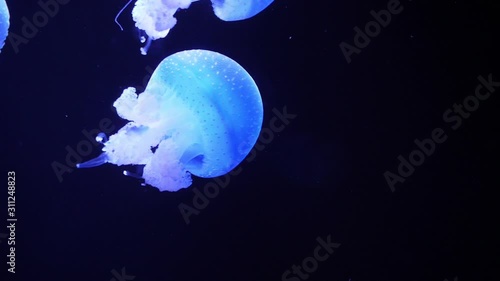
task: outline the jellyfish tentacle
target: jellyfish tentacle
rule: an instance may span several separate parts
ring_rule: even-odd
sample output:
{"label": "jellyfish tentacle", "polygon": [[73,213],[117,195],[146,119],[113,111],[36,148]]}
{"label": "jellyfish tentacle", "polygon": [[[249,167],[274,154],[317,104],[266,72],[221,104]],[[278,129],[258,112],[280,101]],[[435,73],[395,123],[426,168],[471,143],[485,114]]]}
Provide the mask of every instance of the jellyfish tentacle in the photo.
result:
{"label": "jellyfish tentacle", "polygon": [[76,164],[76,167],[79,168],[89,168],[99,166],[104,164],[108,162],[109,159],[108,158],[107,153],[102,153],[97,157],[95,158],[85,162]]}
{"label": "jellyfish tentacle", "polygon": [[118,18],[121,14],[129,5],[133,0],[129,0],[125,5],[117,14],[118,15],[116,15],[114,20],[117,25],[118,25],[121,30],[122,32],[123,30],[123,29],[122,25],[118,22]]}

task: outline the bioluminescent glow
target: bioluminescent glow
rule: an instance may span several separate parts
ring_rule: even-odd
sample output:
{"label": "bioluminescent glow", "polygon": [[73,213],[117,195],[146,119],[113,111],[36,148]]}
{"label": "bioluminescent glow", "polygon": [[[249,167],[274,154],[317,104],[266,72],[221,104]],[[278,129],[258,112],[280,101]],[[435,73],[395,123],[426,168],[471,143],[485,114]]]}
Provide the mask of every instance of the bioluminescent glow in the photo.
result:
{"label": "bioluminescent glow", "polygon": [[100,133],[96,139],[104,144],[103,153],[95,159],[76,165],[80,168],[94,167],[106,163],[118,165],[136,165],[141,172],[137,174],[127,171],[123,174],[143,178],[146,184],[152,185],[162,191],[175,191],[190,186],[192,182],[191,175],[206,178],[221,176],[231,171],[245,158],[257,140],[261,129],[263,117],[263,108],[260,93],[252,77],[235,61],[219,53],[205,50],[190,50],[176,53],[164,59],[154,71],[144,92],[138,95],[133,87],[126,88],[114,104],[119,117],[131,121],[108,139]]}
{"label": "bioluminescent glow", "polygon": [[10,23],[9,24],[10,17],[7,5],[5,1],[6,0],[0,0],[0,52],[4,45],[5,40],[8,34],[8,31]]}
{"label": "bioluminescent glow", "polygon": [[[146,55],[152,41],[158,39],[166,37],[169,32],[175,25],[177,21],[174,14],[180,9],[187,9],[194,2],[200,1],[198,0],[137,0],[132,11],[132,16],[138,28],[146,33],[147,37],[141,40],[146,43],[141,49],[142,54]],[[221,20],[228,21],[233,21],[244,20],[252,17],[259,13],[272,3],[274,0],[211,0],[214,12]]]}

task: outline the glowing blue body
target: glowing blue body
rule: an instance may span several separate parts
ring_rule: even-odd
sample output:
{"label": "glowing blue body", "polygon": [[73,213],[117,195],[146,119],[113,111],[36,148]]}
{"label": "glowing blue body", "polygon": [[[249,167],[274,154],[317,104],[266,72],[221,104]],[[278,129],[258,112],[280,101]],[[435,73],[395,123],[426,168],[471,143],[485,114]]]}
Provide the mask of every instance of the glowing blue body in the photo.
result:
{"label": "glowing blue body", "polygon": [[194,113],[193,120],[197,121],[195,132],[200,133],[198,142],[207,145],[204,157],[213,159],[210,162],[189,171],[194,175],[202,177],[215,177],[228,173],[244,159],[257,140],[261,129],[263,114],[262,102],[258,88],[249,74],[236,62],[218,53],[202,50],[192,50],[175,54],[162,61],[153,74],[146,89],[163,94],[175,94],[182,105],[188,108]]}
{"label": "glowing blue body", "polygon": [[[136,26],[148,35],[145,47],[141,48],[141,53],[146,55],[152,41],[153,40],[166,37],[170,30],[176,25],[177,21],[175,17],[176,12],[180,9],[188,9],[192,3],[200,0],[137,0],[132,11],[132,16]],[[271,4],[274,0],[211,0],[214,12],[221,20],[228,21],[233,21],[244,20],[252,17],[259,13]]]}
{"label": "glowing blue body", "polygon": [[10,17],[8,9],[5,0],[0,0],[0,53],[3,46],[4,46],[4,42],[8,34],[9,24],[9,19]]}
{"label": "glowing blue body", "polygon": [[173,54],[162,61],[154,72],[144,92],[137,96],[134,88],[127,88],[114,104],[120,117],[131,121],[105,142],[102,155],[95,159],[79,165],[78,167],[93,167],[107,162],[119,165],[135,164],[144,166],[142,177],[146,183],[154,186],[161,190],[175,191],[187,187],[191,184],[191,174],[201,177],[215,177],[226,174],[233,169],[246,157],[258,138],[261,128],[263,116],[263,108],[260,93],[253,79],[238,63],[227,57],[215,52],[203,50],[191,50]]}
{"label": "glowing blue body", "polygon": [[211,0],[214,12],[219,18],[225,21],[235,21],[247,19],[252,17],[256,15],[269,6],[274,0]]}

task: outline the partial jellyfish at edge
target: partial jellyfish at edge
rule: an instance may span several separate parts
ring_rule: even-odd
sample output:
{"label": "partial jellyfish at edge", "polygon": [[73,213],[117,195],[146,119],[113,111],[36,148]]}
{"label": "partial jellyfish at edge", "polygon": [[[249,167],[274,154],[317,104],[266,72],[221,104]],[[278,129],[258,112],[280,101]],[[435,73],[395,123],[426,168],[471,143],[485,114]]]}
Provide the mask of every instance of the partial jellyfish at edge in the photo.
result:
{"label": "partial jellyfish at edge", "polygon": [[8,34],[10,16],[7,5],[5,1],[6,0],[0,0],[0,52],[3,47]]}
{"label": "partial jellyfish at edge", "polygon": [[[174,16],[178,9],[187,9],[194,2],[200,1],[198,0],[137,0],[132,11],[132,16],[138,28],[145,31],[148,36],[141,39],[141,43],[145,43],[145,46],[141,48],[141,54],[146,55],[152,41],[158,39],[166,37],[171,29],[175,26],[177,20]],[[271,4],[275,0],[211,0],[213,9],[216,16],[225,21],[233,21],[244,20],[252,17],[259,13]],[[130,0],[122,10],[118,14],[114,21],[121,27],[117,21],[117,17],[132,0]]]}
{"label": "partial jellyfish at edge", "polygon": [[108,139],[101,133],[95,139],[104,145],[102,154],[96,158],[77,165],[78,168],[88,168],[107,163],[118,165],[135,165],[140,170],[139,175],[125,170],[123,174],[144,179],[144,183],[155,187],[162,191],[176,191],[190,186],[192,182],[191,174],[205,179],[220,176],[231,171],[246,157],[256,142],[261,130],[263,117],[263,106],[259,90],[251,76],[235,61],[219,53],[205,50],[190,50],[176,53],[164,59],[154,71],[144,92],[138,95],[133,87],[126,88],[122,94],[113,104],[119,117],[131,121]]}

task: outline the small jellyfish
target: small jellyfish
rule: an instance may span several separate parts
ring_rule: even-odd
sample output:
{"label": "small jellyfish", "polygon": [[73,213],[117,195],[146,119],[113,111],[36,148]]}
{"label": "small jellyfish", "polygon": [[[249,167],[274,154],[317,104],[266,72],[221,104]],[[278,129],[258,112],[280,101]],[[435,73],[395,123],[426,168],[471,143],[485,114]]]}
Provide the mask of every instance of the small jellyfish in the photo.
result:
{"label": "small jellyfish", "polygon": [[274,0],[211,0],[214,12],[219,19],[226,21],[233,21],[244,20],[252,17],[259,13],[270,5]]}
{"label": "small jellyfish", "polygon": [[108,139],[102,134],[98,134],[99,141],[103,143],[103,153],[95,159],[77,165],[78,168],[86,168],[108,163],[119,165],[135,165],[140,172],[123,171],[125,175],[142,178],[145,183],[155,187],[162,191],[175,191],[190,186],[192,182],[191,175],[206,178],[221,176],[231,171],[245,158],[256,142],[261,129],[263,117],[263,105],[257,85],[245,69],[232,59],[216,52],[204,50],[190,50],[176,53],[164,59],[154,71],[144,92],[138,95],[133,87],[126,88],[122,94],[113,104],[119,117],[131,121]]}
{"label": "small jellyfish", "polygon": [[8,34],[9,24],[9,19],[10,17],[8,9],[5,0],[0,0],[0,52],[4,45],[5,40]]}
{"label": "small jellyfish", "polygon": [[[169,32],[175,25],[177,20],[174,16],[178,9],[187,9],[194,2],[200,1],[198,0],[137,0],[132,11],[132,16],[136,26],[147,34],[146,45],[140,49],[143,55],[147,54],[149,48],[152,41],[158,39],[166,37]],[[221,20],[228,21],[235,21],[247,19],[257,14],[263,10],[273,2],[273,0],[211,0],[214,12]]]}

